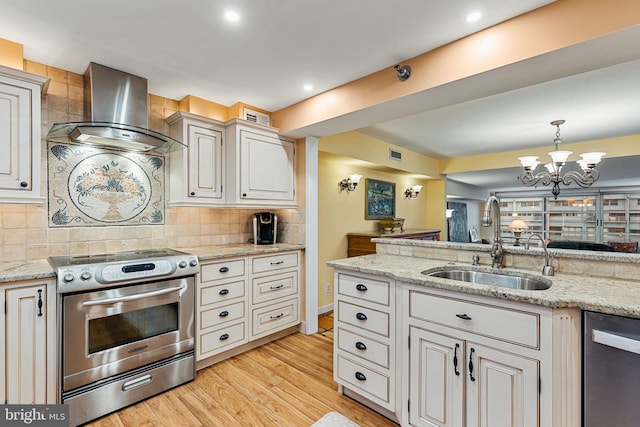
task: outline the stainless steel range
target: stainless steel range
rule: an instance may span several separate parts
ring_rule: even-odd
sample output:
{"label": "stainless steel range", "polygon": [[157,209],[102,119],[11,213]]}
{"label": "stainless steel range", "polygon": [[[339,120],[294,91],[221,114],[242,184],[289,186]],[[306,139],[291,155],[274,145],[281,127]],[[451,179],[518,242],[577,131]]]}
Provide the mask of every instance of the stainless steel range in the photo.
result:
{"label": "stainless steel range", "polygon": [[70,405],[71,425],[81,424],[186,382],[193,380],[195,373],[194,342],[194,323],[195,275],[199,269],[197,256],[169,249],[157,249],[82,256],[66,256],[50,257],[49,261],[56,271],[57,276],[61,370],[60,402]]}

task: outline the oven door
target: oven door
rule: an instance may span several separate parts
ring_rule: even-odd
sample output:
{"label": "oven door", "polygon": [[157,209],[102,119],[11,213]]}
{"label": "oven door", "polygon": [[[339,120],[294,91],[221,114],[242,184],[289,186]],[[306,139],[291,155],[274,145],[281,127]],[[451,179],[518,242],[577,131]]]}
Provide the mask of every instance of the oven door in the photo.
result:
{"label": "oven door", "polygon": [[180,279],[162,281],[62,296],[62,338],[63,379],[62,390],[66,391],[193,349],[194,345],[194,277],[187,277]]}

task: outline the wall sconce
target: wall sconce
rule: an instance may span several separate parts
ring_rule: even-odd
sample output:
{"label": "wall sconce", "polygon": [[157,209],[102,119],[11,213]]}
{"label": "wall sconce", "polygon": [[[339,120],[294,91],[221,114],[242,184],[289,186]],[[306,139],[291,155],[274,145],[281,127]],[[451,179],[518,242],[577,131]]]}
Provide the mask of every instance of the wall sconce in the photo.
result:
{"label": "wall sconce", "polygon": [[455,209],[446,209],[446,218],[448,219],[452,217],[454,210]]}
{"label": "wall sconce", "polygon": [[526,222],[517,217],[510,223],[509,227],[512,231],[514,235],[515,239],[514,247],[515,246],[520,246],[520,239],[522,231],[529,229],[529,227]]}
{"label": "wall sconce", "polygon": [[421,185],[413,185],[412,187],[408,188],[405,192],[405,198],[416,198],[419,194],[423,186]]}
{"label": "wall sconce", "polygon": [[345,190],[348,192],[354,191],[356,188],[362,176],[362,175],[357,174],[353,174],[348,177],[344,179],[339,182],[340,190],[341,191]]}

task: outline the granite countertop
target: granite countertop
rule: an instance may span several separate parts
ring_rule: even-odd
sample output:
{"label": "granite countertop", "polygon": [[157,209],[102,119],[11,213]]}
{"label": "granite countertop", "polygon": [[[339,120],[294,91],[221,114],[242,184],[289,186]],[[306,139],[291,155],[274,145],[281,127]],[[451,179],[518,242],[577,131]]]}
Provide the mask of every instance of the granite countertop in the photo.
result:
{"label": "granite countertop", "polygon": [[[264,245],[242,244],[196,247],[192,248],[173,248],[178,250],[196,255],[201,262],[209,260],[240,256],[256,255],[304,249],[306,247],[301,244],[294,244],[281,243],[273,245]],[[55,278],[55,272],[46,259],[39,260],[4,262],[0,262],[0,284],[26,280],[44,279]]]}
{"label": "granite countertop", "polygon": [[[640,282],[625,281],[612,279],[563,274],[547,277],[554,283],[548,290],[529,291],[503,288],[494,286],[482,285],[423,275],[422,271],[440,267],[461,266],[470,266],[470,264],[384,254],[369,255],[331,261],[327,262],[328,266],[352,271],[386,276],[396,280],[434,288],[521,302],[555,308],[576,308],[628,317],[640,318]],[[498,270],[508,274],[524,274],[542,277],[539,271],[533,271],[506,268]],[[496,271],[488,266],[478,268],[488,271]]]}

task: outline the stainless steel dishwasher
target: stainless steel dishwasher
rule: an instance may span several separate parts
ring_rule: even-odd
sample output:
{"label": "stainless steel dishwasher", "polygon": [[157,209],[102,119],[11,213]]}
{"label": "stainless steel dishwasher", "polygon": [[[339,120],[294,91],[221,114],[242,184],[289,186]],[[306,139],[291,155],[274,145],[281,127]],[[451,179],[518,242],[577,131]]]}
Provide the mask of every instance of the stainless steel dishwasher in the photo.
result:
{"label": "stainless steel dishwasher", "polygon": [[583,357],[583,427],[613,426],[618,427],[638,427],[640,419],[640,319],[635,319],[585,311],[584,316]]}

